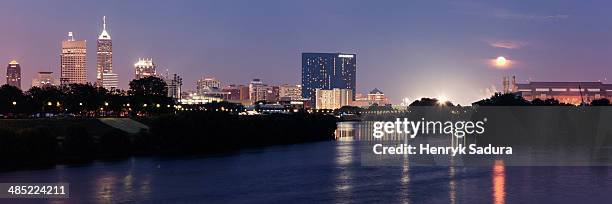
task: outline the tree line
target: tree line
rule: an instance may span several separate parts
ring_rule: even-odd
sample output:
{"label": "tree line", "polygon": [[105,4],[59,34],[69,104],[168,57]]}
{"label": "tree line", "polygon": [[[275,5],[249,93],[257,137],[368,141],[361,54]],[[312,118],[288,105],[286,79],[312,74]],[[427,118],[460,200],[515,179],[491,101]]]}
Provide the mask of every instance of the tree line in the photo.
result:
{"label": "tree line", "polygon": [[0,120],[0,162],[5,165],[0,165],[0,170],[53,165],[60,163],[79,163],[102,159],[117,159],[131,156],[186,155],[229,152],[248,147],[299,143],[317,141],[333,140],[336,127],[337,118],[329,115],[300,112],[293,114],[263,115],[248,116],[232,114],[229,112],[201,111],[196,112],[182,112],[153,117],[142,118],[144,123],[149,126],[149,130],[143,130],[136,134],[128,134],[122,131],[108,127],[94,119],[59,119],[18,121],[12,120]]}
{"label": "tree line", "polygon": [[109,90],[89,84],[72,84],[60,86],[53,86],[33,87],[26,91],[22,91],[16,87],[6,84],[0,87],[0,114],[10,117],[43,117],[47,114],[69,114],[79,116],[116,116],[122,114],[147,114],[174,111],[176,108],[176,101],[167,96],[168,91],[166,83],[162,79],[155,77],[144,78],[132,80],[129,85],[129,90]]}

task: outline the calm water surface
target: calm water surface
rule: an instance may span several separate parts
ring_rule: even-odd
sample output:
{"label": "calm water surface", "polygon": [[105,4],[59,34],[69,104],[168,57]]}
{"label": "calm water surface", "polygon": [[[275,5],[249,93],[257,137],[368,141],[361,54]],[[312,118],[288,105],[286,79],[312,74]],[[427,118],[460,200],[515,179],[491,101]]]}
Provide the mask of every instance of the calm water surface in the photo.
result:
{"label": "calm water surface", "polygon": [[[363,167],[360,163],[360,154],[357,141],[331,141],[324,142],[246,150],[235,154],[192,158],[136,158],[112,162],[99,162],[78,166],[58,166],[52,169],[9,172],[0,173],[0,182],[70,182],[70,200],[46,200],[46,202],[87,203],[132,202],[196,202],[218,203],[237,202],[264,203],[313,202],[344,203],[367,202],[418,203],[589,203],[609,203],[612,198],[612,168],[604,167],[507,167],[502,164],[486,167],[473,168],[463,167],[412,167],[408,164],[395,167]],[[39,200],[10,200],[15,201],[43,201]]]}

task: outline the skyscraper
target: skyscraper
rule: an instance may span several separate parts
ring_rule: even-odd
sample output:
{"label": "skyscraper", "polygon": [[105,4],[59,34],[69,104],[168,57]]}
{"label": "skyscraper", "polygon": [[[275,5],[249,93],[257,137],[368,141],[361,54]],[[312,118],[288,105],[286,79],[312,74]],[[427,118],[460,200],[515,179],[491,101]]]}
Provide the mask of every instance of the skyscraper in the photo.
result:
{"label": "skyscraper", "polygon": [[135,69],[135,79],[146,78],[144,77],[152,76],[156,76],[156,66],[153,62],[151,58],[139,58],[138,63],[137,61],[134,65]]}
{"label": "skyscraper", "polygon": [[8,85],[14,86],[20,89],[21,89],[21,68],[18,62],[14,60],[13,60],[7,65],[6,80]]}
{"label": "skyscraper", "polygon": [[60,58],[61,67],[60,74],[60,81],[61,85],[66,85],[74,83],[86,84],[86,40],[75,40],[72,32],[68,32],[68,39],[62,42],[62,48]]}
{"label": "skyscraper", "polygon": [[96,54],[97,58],[96,67],[96,85],[101,86],[109,90],[117,88],[118,84],[117,75],[113,73],[112,56],[112,42],[111,37],[106,30],[106,15],[103,18],[103,29],[97,40],[97,50]]}
{"label": "skyscraper", "polygon": [[315,100],[315,90],[317,89],[330,90],[335,88],[352,90],[352,97],[354,100],[356,88],[356,54],[330,53],[302,53],[302,97],[306,99]]}

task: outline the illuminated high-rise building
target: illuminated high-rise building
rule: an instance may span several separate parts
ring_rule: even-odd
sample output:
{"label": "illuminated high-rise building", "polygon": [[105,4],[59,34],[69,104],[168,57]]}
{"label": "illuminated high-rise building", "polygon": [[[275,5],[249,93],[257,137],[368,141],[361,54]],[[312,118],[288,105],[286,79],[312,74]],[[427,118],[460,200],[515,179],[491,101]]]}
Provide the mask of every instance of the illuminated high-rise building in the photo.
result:
{"label": "illuminated high-rise building", "polygon": [[14,60],[13,60],[7,65],[6,80],[8,85],[14,86],[20,89],[21,89],[21,68],[18,62]]}
{"label": "illuminated high-rise building", "polygon": [[305,99],[315,100],[315,90],[317,89],[330,90],[335,88],[342,89],[348,89],[352,90],[352,100],[355,96],[356,86],[356,54],[330,53],[302,53],[302,97]]}
{"label": "illuminated high-rise building", "polygon": [[61,85],[66,85],[74,83],[85,84],[86,82],[87,71],[86,66],[86,40],[75,40],[72,32],[68,32],[68,39],[63,41],[62,44],[60,59],[61,68],[60,73],[60,81]]}
{"label": "illuminated high-rise building", "polygon": [[96,67],[96,85],[101,86],[109,90],[116,89],[118,86],[118,75],[113,73],[112,54],[112,41],[110,36],[106,29],[106,15],[103,18],[103,29],[97,40],[97,50],[96,54],[97,58]]}
{"label": "illuminated high-rise building", "polygon": [[156,66],[151,58],[139,58],[138,63],[137,61],[134,65],[135,69],[135,79],[146,78],[144,77],[152,76],[156,76]]}

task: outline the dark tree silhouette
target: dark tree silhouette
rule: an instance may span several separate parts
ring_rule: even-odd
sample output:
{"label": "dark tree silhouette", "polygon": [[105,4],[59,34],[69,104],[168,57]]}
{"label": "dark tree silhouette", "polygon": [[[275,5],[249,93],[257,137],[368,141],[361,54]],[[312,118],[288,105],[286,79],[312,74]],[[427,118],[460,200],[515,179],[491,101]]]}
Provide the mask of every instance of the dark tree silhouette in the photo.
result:
{"label": "dark tree silhouette", "polygon": [[129,85],[130,87],[130,94],[134,95],[149,96],[167,96],[168,91],[166,83],[162,79],[153,76],[149,76],[144,78],[132,80]]}
{"label": "dark tree silhouette", "polygon": [[484,106],[527,106],[531,104],[523,98],[521,96],[510,93],[506,93],[504,94],[500,93],[496,93],[490,98],[481,100],[477,102],[474,102],[473,105]]}
{"label": "dark tree silhouette", "polygon": [[30,110],[32,113],[41,112],[54,112],[58,111],[57,104],[59,102],[64,102],[65,96],[63,91],[54,86],[48,86],[43,88],[37,87],[33,87],[25,93],[30,97],[30,102],[29,104],[31,108]]}
{"label": "dark tree silhouette", "polygon": [[591,101],[590,105],[593,106],[608,106],[610,105],[610,101],[609,100],[605,98],[600,98],[602,99],[596,99],[592,101]]}
{"label": "dark tree silhouette", "polygon": [[0,87],[0,113],[18,113],[24,111],[24,107],[26,106],[26,98],[20,89],[16,87],[5,84]]}
{"label": "dark tree silhouette", "polygon": [[354,106],[344,106],[339,109],[335,110],[335,114],[355,114],[360,115],[363,110],[362,108]]}
{"label": "dark tree silhouette", "polygon": [[438,99],[432,98],[421,98],[420,100],[416,100],[409,105],[410,106],[453,106],[455,105],[448,101],[441,103],[440,103]]}
{"label": "dark tree silhouette", "polygon": [[366,110],[371,111],[390,111],[395,110],[390,106],[379,106],[379,105],[375,103],[373,104],[366,109]]}
{"label": "dark tree silhouette", "polygon": [[68,91],[66,95],[66,106],[67,108],[76,112],[83,111],[95,111],[103,105],[104,105],[107,100],[108,96],[108,91],[101,87],[95,87],[90,84],[70,84],[68,87]]}
{"label": "dark tree silhouette", "polygon": [[538,98],[535,99],[531,101],[531,105],[536,106],[558,106],[562,104],[557,100],[553,98],[545,99],[547,100],[542,100]]}

